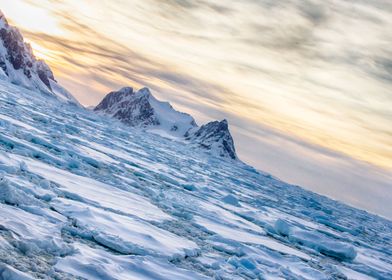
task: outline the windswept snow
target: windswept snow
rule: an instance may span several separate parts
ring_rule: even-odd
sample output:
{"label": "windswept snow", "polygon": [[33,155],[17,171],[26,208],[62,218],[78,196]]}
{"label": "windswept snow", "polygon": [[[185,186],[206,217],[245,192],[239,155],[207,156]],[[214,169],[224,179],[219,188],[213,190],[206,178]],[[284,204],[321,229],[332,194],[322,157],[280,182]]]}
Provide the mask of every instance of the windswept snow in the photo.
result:
{"label": "windswept snow", "polygon": [[282,182],[238,161],[215,157],[185,143],[127,126],[90,111],[66,104],[0,80],[0,279],[234,279],[392,279],[392,222]]}
{"label": "windswept snow", "polygon": [[95,249],[85,245],[76,243],[75,246],[78,250],[77,254],[61,259],[56,265],[57,269],[68,272],[73,275],[88,279],[95,280],[107,279],[109,280],[116,279],[139,280],[154,280],[175,279],[188,280],[209,279],[199,274],[178,268],[162,259],[158,258],[134,256],[113,255],[106,251],[101,249]]}
{"label": "windswept snow", "polygon": [[40,161],[19,157],[15,157],[27,164],[30,171],[35,173],[50,181],[58,184],[58,189],[64,191],[64,195],[75,200],[79,200],[92,205],[98,205],[101,207],[121,212],[125,215],[133,215],[148,220],[159,220],[170,219],[171,217],[156,206],[152,204],[144,197],[128,191],[117,188],[87,177],[76,175],[71,173],[46,164],[42,164]]}
{"label": "windswept snow", "polygon": [[27,274],[20,271],[10,266],[4,264],[0,264],[0,279],[5,280],[34,280],[34,278],[33,278]]}
{"label": "windswept snow", "polygon": [[56,211],[73,220],[76,227],[82,230],[85,234],[89,232],[94,240],[103,245],[117,252],[127,254],[148,255],[161,255],[170,257],[178,255],[182,255],[197,254],[191,251],[197,249],[197,245],[193,242],[175,235],[139,219],[118,214],[71,200],[60,199],[52,200],[52,206]]}

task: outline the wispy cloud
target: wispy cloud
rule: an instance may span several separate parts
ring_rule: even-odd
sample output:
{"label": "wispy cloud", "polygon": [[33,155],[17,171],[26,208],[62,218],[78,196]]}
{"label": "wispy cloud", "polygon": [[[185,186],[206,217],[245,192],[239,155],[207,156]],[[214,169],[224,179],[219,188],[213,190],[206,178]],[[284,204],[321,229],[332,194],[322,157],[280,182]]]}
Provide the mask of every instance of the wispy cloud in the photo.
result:
{"label": "wispy cloud", "polygon": [[[11,19],[22,28],[26,38],[49,50],[50,62],[59,80],[85,104],[96,104],[109,91],[127,85],[151,87],[159,98],[169,100],[178,108],[194,114],[199,122],[226,117],[232,124],[240,155],[252,163],[285,179],[304,184],[318,190],[332,190],[327,194],[349,197],[352,185],[363,194],[366,188],[363,181],[386,190],[388,184],[385,176],[378,176],[367,164],[350,159],[355,158],[390,170],[392,166],[392,53],[390,49],[392,42],[392,3],[388,0],[363,1],[345,0],[334,1],[292,0],[277,1],[269,0],[220,1],[152,0],[82,1],[78,0],[60,1],[47,0],[35,1],[22,0],[8,1],[0,0],[1,6]],[[20,16],[22,8],[40,16],[33,28]],[[39,21],[46,21],[52,28],[39,28]],[[326,179],[319,183],[320,171]],[[338,186],[347,192],[341,191],[328,185]],[[363,179],[365,175],[372,179],[372,183]]]}

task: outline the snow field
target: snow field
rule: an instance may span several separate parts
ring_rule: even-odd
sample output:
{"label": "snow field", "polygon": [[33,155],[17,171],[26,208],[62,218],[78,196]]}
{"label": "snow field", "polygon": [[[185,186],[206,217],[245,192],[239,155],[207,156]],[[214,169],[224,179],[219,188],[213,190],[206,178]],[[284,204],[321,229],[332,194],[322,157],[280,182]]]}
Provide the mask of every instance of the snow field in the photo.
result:
{"label": "snow field", "polygon": [[86,110],[60,103],[39,94],[0,81],[0,279],[348,279],[392,279],[392,222],[282,182],[239,162],[235,163],[205,154],[186,145],[139,129],[130,128]]}

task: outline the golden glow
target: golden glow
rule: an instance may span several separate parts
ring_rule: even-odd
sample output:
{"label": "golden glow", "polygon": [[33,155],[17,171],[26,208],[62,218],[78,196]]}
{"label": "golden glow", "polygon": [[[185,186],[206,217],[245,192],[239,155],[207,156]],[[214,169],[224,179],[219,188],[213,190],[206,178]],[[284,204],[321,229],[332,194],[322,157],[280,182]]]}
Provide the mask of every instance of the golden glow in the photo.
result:
{"label": "golden glow", "polygon": [[26,40],[24,40],[28,43],[29,43],[33,50],[33,52],[36,58],[38,59],[42,59],[49,63],[50,63],[50,61],[54,60],[53,53],[54,55],[54,51],[43,47],[40,45],[32,41]]}
{"label": "golden glow", "polygon": [[[191,8],[176,1],[138,0],[120,1],[84,1],[78,0],[58,1],[0,0],[1,8],[11,22],[26,32],[25,36],[30,42],[37,57],[47,60],[57,75],[85,105],[96,104],[103,94],[125,84],[154,87],[162,98],[178,103],[179,107],[194,113],[201,119],[208,119],[208,112],[218,112],[254,124],[263,124],[291,136],[388,169],[392,169],[392,121],[391,80],[382,76],[390,67],[387,60],[383,66],[385,35],[392,23],[391,17],[385,11],[357,5],[357,9],[377,17],[380,21],[360,20],[356,17],[348,18],[346,13],[339,14],[337,8],[330,11],[318,11],[305,17],[306,10],[298,12],[296,7],[261,8],[251,1],[238,1],[231,4],[230,9],[218,12],[211,8]],[[346,9],[348,4],[343,1],[337,3],[342,10]],[[195,108],[195,103],[205,109]],[[172,13],[176,18],[168,18]]]}
{"label": "golden glow", "polygon": [[7,19],[9,19],[11,24],[15,25],[22,29],[24,29],[35,32],[44,32],[49,34],[56,35],[60,36],[64,34],[58,22],[54,16],[48,10],[32,4],[28,3],[28,1],[14,0],[10,1],[4,1],[7,3],[2,3],[1,8],[6,15]]}

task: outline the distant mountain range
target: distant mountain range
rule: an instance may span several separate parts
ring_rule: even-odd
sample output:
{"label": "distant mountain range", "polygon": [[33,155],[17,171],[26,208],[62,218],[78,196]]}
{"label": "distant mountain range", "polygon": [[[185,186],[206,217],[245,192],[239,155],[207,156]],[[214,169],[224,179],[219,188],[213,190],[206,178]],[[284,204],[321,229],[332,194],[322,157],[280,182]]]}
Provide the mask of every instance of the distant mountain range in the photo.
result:
{"label": "distant mountain range", "polygon": [[[211,122],[205,125],[198,127],[193,117],[188,114],[176,111],[168,102],[159,101],[153,96],[148,88],[143,88],[137,91],[130,87],[125,87],[117,91],[110,92],[93,110],[98,113],[104,114],[119,120],[128,126],[144,128],[152,132],[171,137],[175,137],[179,140],[184,140],[191,145],[205,149],[211,154],[231,159],[238,159],[235,151],[234,142],[228,128],[227,120]],[[5,80],[28,89],[35,90],[54,97],[64,102],[81,106],[77,100],[63,87],[56,81],[52,71],[45,61],[35,58],[31,46],[25,42],[21,34],[17,28],[9,25],[3,13],[0,10],[0,79]]]}
{"label": "distant mountain range", "polygon": [[153,96],[148,88],[143,88],[138,91],[134,91],[132,87],[125,87],[117,91],[111,92],[105,96],[101,102],[94,108],[95,112],[101,113],[117,119],[129,126],[144,128],[153,132],[178,137],[185,140],[190,144],[207,150],[214,155],[236,160],[238,158],[235,151],[234,142],[229,130],[227,121],[214,121],[200,127],[198,127],[193,117],[188,114],[176,111],[168,102],[163,102],[158,100]]}

